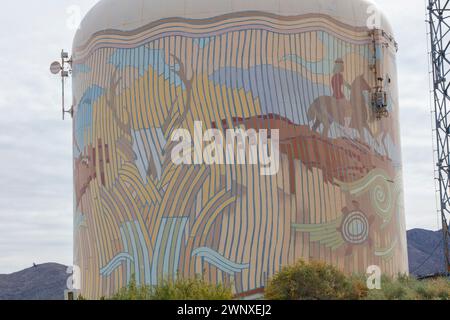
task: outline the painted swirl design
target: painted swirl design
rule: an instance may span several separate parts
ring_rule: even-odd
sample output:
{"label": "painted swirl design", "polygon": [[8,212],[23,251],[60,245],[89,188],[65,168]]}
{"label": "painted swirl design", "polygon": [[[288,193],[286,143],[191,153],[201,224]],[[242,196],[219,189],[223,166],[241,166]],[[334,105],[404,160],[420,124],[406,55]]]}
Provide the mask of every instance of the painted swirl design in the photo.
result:
{"label": "painted swirl design", "polygon": [[372,183],[370,189],[370,197],[373,207],[378,215],[385,221],[390,220],[393,207],[393,199],[392,195],[393,195],[391,186],[389,182],[381,176],[377,176]]}

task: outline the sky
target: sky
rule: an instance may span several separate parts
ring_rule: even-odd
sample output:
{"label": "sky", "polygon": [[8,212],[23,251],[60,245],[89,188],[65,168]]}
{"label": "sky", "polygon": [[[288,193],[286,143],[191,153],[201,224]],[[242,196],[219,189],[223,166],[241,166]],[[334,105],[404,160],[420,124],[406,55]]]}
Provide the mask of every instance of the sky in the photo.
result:
{"label": "sky", "polygon": [[[30,266],[34,263],[55,262],[72,265],[72,222],[73,204],[71,120],[61,121],[60,80],[49,72],[49,64],[58,58],[62,48],[69,50],[80,18],[98,1],[94,0],[21,0],[17,1],[4,1],[0,15],[1,52],[0,57],[0,268],[0,274],[13,272]],[[424,0],[375,0],[376,4],[386,13],[393,26],[400,49],[398,53],[402,143],[404,171],[406,218],[408,228],[422,228],[436,230],[440,228],[436,207],[430,103]],[[65,88],[70,92],[70,85]]]}

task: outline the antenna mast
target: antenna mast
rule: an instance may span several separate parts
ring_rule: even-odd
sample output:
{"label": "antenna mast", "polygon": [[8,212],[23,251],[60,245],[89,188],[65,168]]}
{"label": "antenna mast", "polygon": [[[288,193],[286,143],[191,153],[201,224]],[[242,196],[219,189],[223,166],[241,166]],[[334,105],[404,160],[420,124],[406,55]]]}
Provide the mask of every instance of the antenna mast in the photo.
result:
{"label": "antenna mast", "polygon": [[72,72],[72,58],[69,58],[69,54],[63,50],[61,52],[61,62],[56,61],[51,64],[50,69],[51,73],[57,75],[55,74],[60,74],[61,78],[62,92],[62,115],[63,121],[65,118],[65,113],[69,114],[73,117],[73,105],[70,109],[66,110],[65,103],[65,79],[69,77]]}
{"label": "antenna mast", "polygon": [[450,98],[449,93],[450,81],[446,81],[450,74],[450,0],[428,0],[428,21],[430,30],[431,50],[431,60],[433,79],[434,107],[436,136],[437,150],[437,179],[439,183],[440,209],[442,224],[444,254],[445,268],[447,275],[450,274],[450,265],[449,242],[450,237],[448,221],[450,217]]}

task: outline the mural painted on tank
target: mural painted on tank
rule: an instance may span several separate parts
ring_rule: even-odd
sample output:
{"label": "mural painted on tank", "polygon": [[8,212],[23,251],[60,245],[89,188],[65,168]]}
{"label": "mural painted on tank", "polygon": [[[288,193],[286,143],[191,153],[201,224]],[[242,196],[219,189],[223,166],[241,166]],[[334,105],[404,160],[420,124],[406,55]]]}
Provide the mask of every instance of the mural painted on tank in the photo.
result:
{"label": "mural painted on tank", "polygon": [[[75,112],[74,151],[77,224],[75,228],[75,263],[82,268],[82,293],[88,297],[98,297],[111,294],[135,277],[138,283],[156,284],[163,278],[189,277],[200,273],[209,282],[231,284],[236,294],[264,287],[268,278],[282,267],[298,260],[322,260],[336,265],[346,272],[365,272],[369,265],[379,265],[385,273],[407,272],[395,60],[395,49],[383,46],[374,46],[367,30],[346,25],[323,15],[284,17],[262,13],[237,13],[204,20],[165,19],[131,32],[103,32],[96,35],[83,47],[75,48],[74,67],[78,71],[74,80]],[[264,177],[256,166],[207,165],[177,166],[171,162],[171,135],[178,127],[193,130],[195,121],[201,121],[207,128],[280,129],[281,166],[277,175]],[[380,65],[390,81],[384,84],[390,98],[388,118],[377,120],[368,100],[376,81],[371,65]]]}

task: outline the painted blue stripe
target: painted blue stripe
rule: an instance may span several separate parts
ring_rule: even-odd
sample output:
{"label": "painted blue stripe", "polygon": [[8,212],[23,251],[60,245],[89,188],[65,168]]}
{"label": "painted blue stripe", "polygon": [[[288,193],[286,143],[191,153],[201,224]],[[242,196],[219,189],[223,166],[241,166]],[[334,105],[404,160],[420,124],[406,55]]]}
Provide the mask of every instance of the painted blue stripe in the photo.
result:
{"label": "painted blue stripe", "polygon": [[137,251],[136,240],[133,233],[131,224],[128,221],[126,224],[131,241],[132,246],[133,256],[135,257],[134,260],[135,278],[137,283],[140,283],[140,271],[139,260],[138,258],[139,256]]}
{"label": "painted blue stripe", "polygon": [[205,247],[201,247],[193,250],[192,255],[193,256],[201,257],[221,270],[227,272],[231,271],[234,273],[242,272],[242,270],[250,268],[250,264],[242,264],[236,263],[226,258],[217,252],[209,248]]}
{"label": "painted blue stripe", "polygon": [[181,221],[181,227],[178,234],[178,238],[175,240],[177,241],[176,248],[174,266],[174,273],[175,277],[177,276],[179,263],[180,258],[180,254],[182,242],[183,235],[185,231],[187,223],[188,223],[189,219],[187,218],[182,218]]}
{"label": "painted blue stripe", "polygon": [[130,261],[134,260],[132,256],[127,253],[121,253],[117,255],[107,264],[107,265],[100,270],[100,272],[103,276],[107,276],[111,274],[117,267],[119,267],[122,262]]}
{"label": "painted blue stripe", "polygon": [[143,233],[138,221],[135,221],[135,226],[137,230],[141,248],[143,253],[144,261],[144,274],[145,284],[149,284],[151,283],[150,272],[150,263],[147,245],[146,244]]}
{"label": "painted blue stripe", "polygon": [[170,225],[169,236],[165,244],[165,249],[163,265],[163,277],[170,274],[169,273],[170,271],[169,260],[172,246],[171,245],[173,240],[173,236],[176,225],[176,220],[172,219],[171,218]]}
{"label": "painted blue stripe", "polygon": [[167,219],[162,219],[158,234],[154,252],[153,253],[152,261],[151,274],[151,283],[152,285],[156,285],[158,281],[157,272],[157,271],[159,256],[161,248],[162,237],[164,232],[167,221]]}
{"label": "painted blue stripe", "polygon": [[[120,227],[120,231],[122,239],[122,241],[125,252],[129,252],[128,244],[128,240],[125,234],[123,227]],[[127,260],[127,267],[126,271],[127,283],[128,285],[131,281],[131,272],[130,274],[131,266],[131,260]]]}

